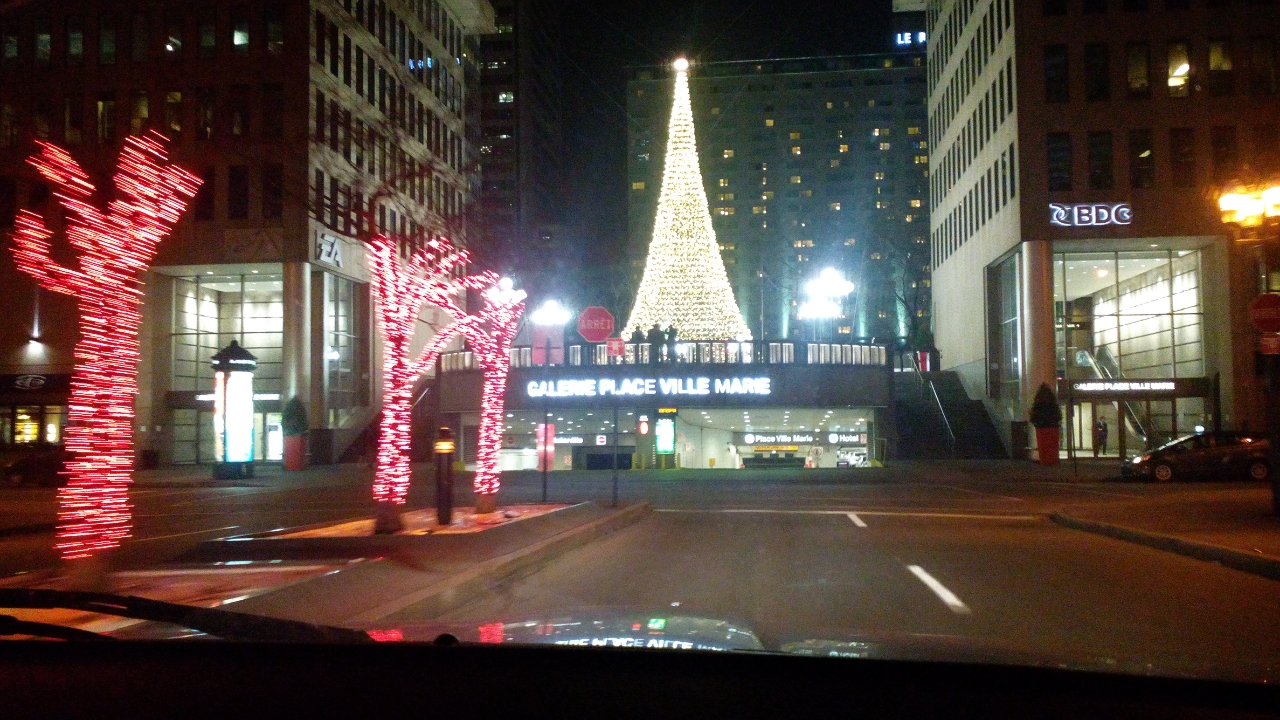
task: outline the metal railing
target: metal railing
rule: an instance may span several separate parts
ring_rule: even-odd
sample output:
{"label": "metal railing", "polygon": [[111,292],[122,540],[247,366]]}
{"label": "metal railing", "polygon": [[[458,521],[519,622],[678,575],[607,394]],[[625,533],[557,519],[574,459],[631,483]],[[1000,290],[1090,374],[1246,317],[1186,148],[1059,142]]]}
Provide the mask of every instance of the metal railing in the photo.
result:
{"label": "metal railing", "polygon": [[[796,343],[785,342],[757,345],[751,342],[685,342],[675,344],[674,353],[667,344],[624,343],[622,356],[609,356],[606,344],[571,345],[566,348],[551,348],[551,365],[584,366],[670,364],[732,365],[764,364],[769,365],[814,365],[885,366],[890,362],[889,352],[884,346],[829,343],[806,343],[802,345],[801,359],[797,360]],[[511,366],[515,368],[545,366],[543,349],[526,347],[512,347],[510,351]],[[479,369],[477,362],[470,350],[442,354],[441,368],[445,372]]]}
{"label": "metal railing", "polygon": [[956,436],[936,389],[935,385],[932,379],[925,378],[916,365],[912,364],[908,372],[912,373],[916,379],[920,394],[923,396],[926,385],[947,432],[949,443],[949,455],[954,459],[956,448]]}

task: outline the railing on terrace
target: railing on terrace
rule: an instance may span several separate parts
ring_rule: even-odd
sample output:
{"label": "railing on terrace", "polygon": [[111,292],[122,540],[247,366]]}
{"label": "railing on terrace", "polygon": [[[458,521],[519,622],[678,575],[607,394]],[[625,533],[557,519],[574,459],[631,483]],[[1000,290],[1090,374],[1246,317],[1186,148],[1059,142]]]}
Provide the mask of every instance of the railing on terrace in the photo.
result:
{"label": "railing on terrace", "polygon": [[[687,342],[676,344],[674,358],[668,354],[666,346],[647,343],[625,343],[623,356],[609,357],[606,344],[571,345],[565,348],[551,348],[552,365],[583,366],[624,365],[650,365],[656,359],[659,364],[725,364],[885,366],[889,363],[889,352],[884,346],[851,344],[803,343],[780,342],[766,343],[757,348],[752,342]],[[470,350],[442,354],[441,367],[444,372],[478,369],[478,363]],[[545,365],[542,348],[538,348],[536,361],[533,347],[512,347],[511,352],[511,367],[532,367]]]}

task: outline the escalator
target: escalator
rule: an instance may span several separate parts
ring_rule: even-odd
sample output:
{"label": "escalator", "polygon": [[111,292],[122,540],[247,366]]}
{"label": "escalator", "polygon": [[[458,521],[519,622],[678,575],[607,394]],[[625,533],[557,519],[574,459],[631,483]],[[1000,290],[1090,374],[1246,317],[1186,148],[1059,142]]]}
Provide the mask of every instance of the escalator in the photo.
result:
{"label": "escalator", "polygon": [[[1075,353],[1076,365],[1089,368],[1096,378],[1104,380],[1122,380],[1126,379],[1115,357],[1105,345],[1092,352],[1079,348]],[[1151,447],[1151,430],[1145,422],[1138,403],[1123,401],[1119,402],[1129,433],[1141,440],[1145,447]]]}

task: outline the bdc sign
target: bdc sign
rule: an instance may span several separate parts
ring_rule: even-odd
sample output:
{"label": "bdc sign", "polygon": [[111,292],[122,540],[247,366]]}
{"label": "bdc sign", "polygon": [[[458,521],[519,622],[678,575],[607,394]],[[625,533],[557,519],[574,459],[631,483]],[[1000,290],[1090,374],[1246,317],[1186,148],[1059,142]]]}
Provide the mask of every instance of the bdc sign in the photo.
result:
{"label": "bdc sign", "polygon": [[1131,224],[1133,217],[1132,206],[1128,203],[1101,203],[1071,204],[1049,203],[1051,225],[1062,227],[1086,227]]}

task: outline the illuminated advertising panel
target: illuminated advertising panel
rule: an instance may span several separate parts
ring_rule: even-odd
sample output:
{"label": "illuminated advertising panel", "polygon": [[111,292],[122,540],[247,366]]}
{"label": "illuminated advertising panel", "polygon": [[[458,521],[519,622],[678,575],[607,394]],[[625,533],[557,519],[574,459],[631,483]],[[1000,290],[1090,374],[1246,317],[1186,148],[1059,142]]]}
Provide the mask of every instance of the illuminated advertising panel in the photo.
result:
{"label": "illuminated advertising panel", "polygon": [[675,430],[675,420],[672,418],[659,418],[656,422],[654,429],[656,452],[659,454],[674,454],[675,450],[676,435]]}

